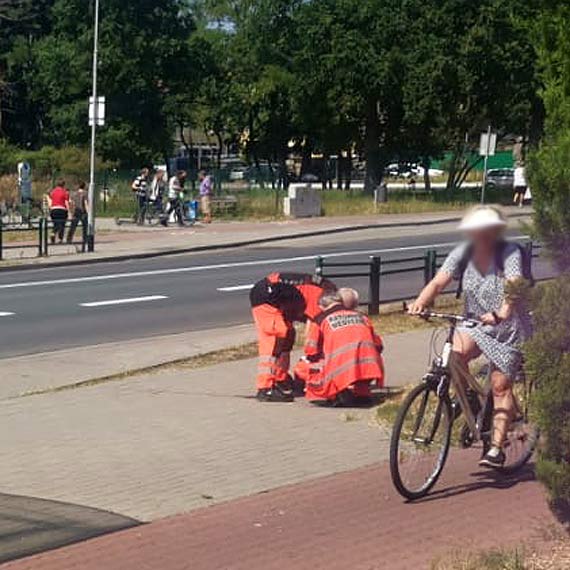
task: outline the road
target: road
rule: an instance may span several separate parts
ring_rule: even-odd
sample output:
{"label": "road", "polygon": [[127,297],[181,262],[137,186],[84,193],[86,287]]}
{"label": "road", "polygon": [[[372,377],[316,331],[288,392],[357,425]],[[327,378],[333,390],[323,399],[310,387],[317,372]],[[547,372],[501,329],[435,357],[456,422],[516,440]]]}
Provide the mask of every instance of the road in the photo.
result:
{"label": "road", "polygon": [[[426,249],[435,245],[439,251],[448,251],[460,236],[446,226],[429,228],[420,232],[413,229],[401,229],[401,235],[370,237],[370,231],[347,239],[342,235],[325,245],[307,240],[300,242],[282,242],[278,245],[235,249],[196,255],[184,255],[152,259],[71,267],[48,268],[0,273],[0,358],[110,342],[116,342],[119,351],[121,341],[193,330],[203,330],[244,323],[249,321],[248,286],[274,270],[314,271],[314,256],[323,255],[335,261],[366,260],[370,255],[379,254],[385,260],[406,256],[422,255]],[[424,275],[420,272],[388,276],[382,281],[382,299],[412,295],[421,287]],[[355,286],[366,296],[366,279],[341,279],[338,283]],[[539,277],[548,276],[553,272],[541,261],[535,271]]]}

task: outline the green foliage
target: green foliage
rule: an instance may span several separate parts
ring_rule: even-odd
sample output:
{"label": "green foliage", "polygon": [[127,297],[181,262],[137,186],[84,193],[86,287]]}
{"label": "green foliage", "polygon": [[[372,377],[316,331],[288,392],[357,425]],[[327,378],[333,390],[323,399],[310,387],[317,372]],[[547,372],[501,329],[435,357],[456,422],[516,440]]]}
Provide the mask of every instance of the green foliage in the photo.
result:
{"label": "green foliage", "polygon": [[554,498],[570,500],[570,381],[570,336],[568,332],[570,328],[570,280],[566,275],[553,282],[536,290],[537,297],[534,310],[535,334],[525,348],[526,367],[530,378],[534,379],[538,388],[533,401],[534,414],[543,434],[543,443],[540,453],[537,472],[539,477],[545,484]]}

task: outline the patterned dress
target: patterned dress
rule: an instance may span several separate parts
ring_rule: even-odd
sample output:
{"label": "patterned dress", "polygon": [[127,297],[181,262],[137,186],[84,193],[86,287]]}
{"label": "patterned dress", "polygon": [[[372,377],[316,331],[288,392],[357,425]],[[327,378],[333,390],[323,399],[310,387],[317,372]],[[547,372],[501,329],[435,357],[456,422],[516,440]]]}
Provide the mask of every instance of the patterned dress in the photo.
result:
{"label": "patterned dress", "polygon": [[[496,368],[500,370],[510,378],[515,380],[520,370],[522,360],[521,345],[531,335],[531,326],[530,315],[524,306],[516,305],[511,317],[496,326],[481,326],[474,328],[461,327],[459,330],[472,338],[482,352]],[[505,299],[505,281],[523,277],[522,256],[517,244],[507,244],[504,254],[504,270],[500,276],[494,261],[486,274],[481,274],[471,260],[464,273],[463,288],[466,314],[477,317],[500,309]],[[460,264],[469,244],[462,244],[452,251],[440,270],[450,275],[457,281],[460,277]]]}

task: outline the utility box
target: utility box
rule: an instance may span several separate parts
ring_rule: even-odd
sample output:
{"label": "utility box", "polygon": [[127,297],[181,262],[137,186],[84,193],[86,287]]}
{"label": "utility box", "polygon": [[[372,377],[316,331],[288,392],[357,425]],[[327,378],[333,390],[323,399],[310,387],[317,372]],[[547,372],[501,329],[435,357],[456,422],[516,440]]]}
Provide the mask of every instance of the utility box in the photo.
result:
{"label": "utility box", "polygon": [[284,212],[286,216],[295,218],[318,217],[322,215],[322,207],[320,189],[320,185],[304,184],[293,184],[289,186],[288,195],[284,200]]}

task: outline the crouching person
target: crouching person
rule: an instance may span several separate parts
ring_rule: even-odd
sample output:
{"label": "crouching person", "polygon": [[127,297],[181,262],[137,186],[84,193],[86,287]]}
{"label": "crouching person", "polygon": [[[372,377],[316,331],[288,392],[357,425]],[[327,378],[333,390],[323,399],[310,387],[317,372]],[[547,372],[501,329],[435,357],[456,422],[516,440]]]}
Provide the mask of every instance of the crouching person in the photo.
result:
{"label": "crouching person", "polygon": [[[382,355],[383,346],[380,337],[376,334],[368,317],[356,310],[345,308],[352,305],[347,301],[351,298],[350,291],[342,290],[338,292],[327,292],[319,299],[322,311],[309,331],[309,335],[305,347],[305,357],[296,369],[297,376],[306,381],[306,398],[313,403],[340,405],[352,405],[371,399],[370,384],[375,381],[382,388],[384,381],[384,369]],[[353,298],[358,299],[355,292]]]}

